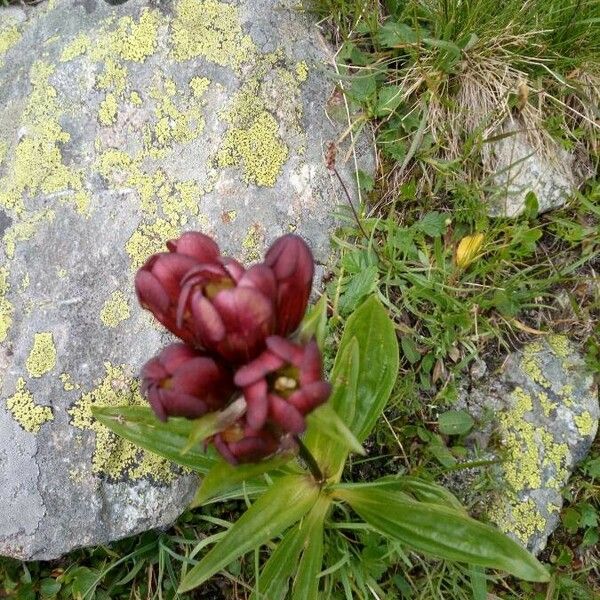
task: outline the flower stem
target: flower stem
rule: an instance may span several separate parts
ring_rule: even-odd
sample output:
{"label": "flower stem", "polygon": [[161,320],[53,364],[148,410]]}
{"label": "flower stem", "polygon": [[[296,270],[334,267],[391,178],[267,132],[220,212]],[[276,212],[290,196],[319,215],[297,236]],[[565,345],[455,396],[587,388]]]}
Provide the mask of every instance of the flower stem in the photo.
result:
{"label": "flower stem", "polygon": [[302,441],[299,436],[295,435],[294,438],[299,448],[299,456],[303,459],[316,481],[319,485],[324,484],[325,478],[316,460],[310,451]]}

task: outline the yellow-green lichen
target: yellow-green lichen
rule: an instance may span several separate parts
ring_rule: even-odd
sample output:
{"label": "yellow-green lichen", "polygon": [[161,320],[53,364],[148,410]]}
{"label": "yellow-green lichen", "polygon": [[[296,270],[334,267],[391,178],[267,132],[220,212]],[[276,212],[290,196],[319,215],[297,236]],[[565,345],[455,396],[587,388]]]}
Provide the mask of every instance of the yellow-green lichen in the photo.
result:
{"label": "yellow-green lichen", "polygon": [[566,359],[572,354],[573,350],[569,341],[566,336],[554,334],[547,337],[547,341],[556,356],[562,359]]}
{"label": "yellow-green lichen", "polygon": [[519,504],[514,506],[509,509],[505,506],[495,505],[490,512],[501,531],[505,533],[511,532],[519,538],[523,544],[527,544],[531,537],[536,533],[540,533],[544,532],[546,525],[546,520],[537,508],[533,500],[529,499]]}
{"label": "yellow-green lichen", "polygon": [[307,65],[305,61],[300,61],[295,68],[296,77],[299,82],[302,83],[306,81],[308,77],[309,70]]}
{"label": "yellow-green lichen", "polygon": [[288,156],[288,149],[279,136],[277,123],[270,113],[264,111],[256,120],[250,128],[246,129],[230,128],[227,132],[217,156],[218,166],[223,167],[238,165],[242,167],[245,181],[261,186],[270,187],[274,186]]}
{"label": "yellow-green lichen", "polygon": [[579,432],[583,436],[590,436],[594,429],[595,425],[595,421],[589,411],[584,411],[583,413],[574,417],[575,423]]}
{"label": "yellow-green lichen", "polygon": [[539,342],[534,342],[525,346],[523,350],[523,356],[521,362],[521,368],[526,375],[536,383],[546,388],[550,388],[551,384],[542,373],[538,358],[539,353],[543,351],[543,345]]}
{"label": "yellow-green lichen", "polygon": [[157,481],[168,482],[175,478],[171,463],[149,452],[142,450],[137,446],[113,433],[94,418],[92,412],[92,407],[134,405],[147,406],[146,402],[140,393],[139,384],[129,373],[127,367],[105,363],[105,375],[91,391],[82,395],[79,399],[68,411],[73,426],[81,430],[95,432],[95,447],[92,459],[92,472],[116,480],[127,478],[135,480],[150,477]]}
{"label": "yellow-green lichen", "polygon": [[98,114],[98,118],[101,125],[108,126],[115,124],[117,118],[118,104],[116,97],[113,93],[108,93],[102,102],[101,102]]}
{"label": "yellow-green lichen", "polygon": [[63,385],[63,389],[66,391],[73,391],[77,389],[80,389],[80,385],[74,381],[73,377],[68,373],[64,372],[59,375],[59,378]]}
{"label": "yellow-green lichen", "polygon": [[151,9],[143,9],[138,21],[129,16],[124,16],[118,20],[114,29],[110,29],[112,20],[107,21],[107,30],[105,36],[98,43],[92,54],[95,59],[103,58],[110,54],[128,61],[143,62],[156,51],[158,40],[158,30],[161,22],[160,11]]}
{"label": "yellow-green lichen", "polygon": [[89,48],[90,48],[91,42],[90,38],[84,33],[80,33],[68,44],[64,48],[61,54],[60,59],[61,62],[65,62],[70,61],[86,53]]}
{"label": "yellow-green lichen", "polygon": [[549,417],[552,411],[556,408],[556,404],[549,399],[548,395],[544,392],[540,392],[538,395],[538,399],[543,412],[546,417]]}
{"label": "yellow-green lichen", "polygon": [[137,107],[141,107],[143,103],[142,99],[140,95],[137,91],[132,91],[129,97],[129,100],[131,104]]}
{"label": "yellow-green lichen", "polygon": [[85,189],[82,172],[63,164],[60,145],[70,141],[70,135],[63,130],[59,122],[61,111],[56,89],[48,82],[54,70],[54,66],[38,61],[31,67],[30,78],[32,89],[24,112],[23,127],[25,134],[17,144],[12,162],[7,169],[7,173],[0,181],[0,205],[18,217],[22,216],[25,211],[25,196],[33,197],[41,193],[46,195],[62,192],[72,192],[59,196],[69,198],[75,202],[78,212],[86,214],[90,196]]}
{"label": "yellow-green lichen", "polygon": [[129,319],[131,314],[128,298],[121,290],[115,290],[104,304],[101,310],[100,317],[105,326],[113,328],[123,321]]}
{"label": "yellow-green lichen", "polygon": [[164,78],[158,85],[150,90],[149,94],[155,101],[155,111],[156,121],[153,127],[147,125],[145,129],[145,150],[152,155],[155,148],[162,149],[172,146],[173,142],[185,143],[197,139],[204,129],[205,123],[201,108],[203,103],[199,103],[197,98],[192,102],[185,102],[185,95],[178,92],[176,84],[172,79]]}
{"label": "yellow-green lichen", "polygon": [[20,291],[22,292],[26,290],[30,285],[30,277],[29,272],[26,272],[23,276],[20,285]]}
{"label": "yellow-green lichen", "polygon": [[31,377],[38,378],[52,370],[56,364],[56,348],[54,343],[53,334],[50,332],[42,332],[34,334],[34,343],[26,361],[26,367],[28,372]]}
{"label": "yellow-green lichen", "polygon": [[201,98],[209,87],[211,82],[209,78],[203,77],[194,77],[190,80],[189,85],[193,94],[197,98]]}
{"label": "yellow-green lichen", "polygon": [[[544,531],[546,521],[533,500],[522,498],[523,494],[530,490],[539,488],[543,485],[559,494],[567,476],[571,457],[567,444],[556,442],[553,435],[550,431],[535,425],[527,419],[533,418],[533,399],[523,388],[517,387],[512,394],[512,405],[509,411],[499,414],[499,430],[505,451],[503,466],[504,478],[508,486],[506,501],[495,503],[489,511],[489,515],[504,532],[511,531],[526,544],[534,533]],[[547,397],[545,401],[541,395],[537,397],[543,409],[549,412],[554,406]],[[542,473],[545,479],[542,483]]]}
{"label": "yellow-green lichen", "polygon": [[115,94],[120,95],[124,93],[127,83],[128,72],[126,67],[118,63],[115,59],[108,57],[105,62],[103,72],[96,78],[96,87],[100,90],[113,90]]}
{"label": "yellow-green lichen", "polygon": [[246,235],[242,243],[244,261],[249,262],[260,260],[262,253],[262,248],[264,244],[264,233],[261,226],[258,224],[253,224],[248,230]]}
{"label": "yellow-green lichen", "polygon": [[14,310],[12,303],[6,297],[10,288],[9,277],[9,271],[4,267],[0,267],[0,342],[4,342],[6,339],[12,323]]}
{"label": "yellow-green lichen", "polygon": [[0,67],[3,63],[3,55],[13,46],[21,39],[21,34],[16,26],[12,25],[0,31]]}
{"label": "yellow-green lichen", "polygon": [[131,266],[133,270],[138,270],[152,254],[159,252],[164,251],[166,242],[171,239],[176,238],[181,234],[181,230],[178,225],[164,219],[160,218],[153,223],[147,224],[140,224],[126,243],[126,251],[130,258],[131,262]]}
{"label": "yellow-green lichen", "polygon": [[41,223],[47,222],[52,223],[55,217],[55,212],[49,209],[39,211],[25,214],[20,221],[10,226],[4,234],[3,239],[5,246],[5,251],[6,255],[10,260],[14,257],[16,249],[17,243],[21,241],[25,241],[31,239],[36,233]]}
{"label": "yellow-green lichen", "polygon": [[238,70],[242,64],[249,61],[257,50],[249,35],[244,34],[241,27],[238,8],[234,5],[214,0],[179,0],[175,6],[176,15],[172,23],[171,32],[172,54],[176,60],[182,61],[201,56],[212,62]]}
{"label": "yellow-green lichen", "polygon": [[24,430],[34,434],[38,433],[44,423],[52,421],[54,417],[51,407],[36,405],[32,394],[27,387],[25,380],[21,377],[17,381],[15,394],[6,400],[6,406],[13,417]]}

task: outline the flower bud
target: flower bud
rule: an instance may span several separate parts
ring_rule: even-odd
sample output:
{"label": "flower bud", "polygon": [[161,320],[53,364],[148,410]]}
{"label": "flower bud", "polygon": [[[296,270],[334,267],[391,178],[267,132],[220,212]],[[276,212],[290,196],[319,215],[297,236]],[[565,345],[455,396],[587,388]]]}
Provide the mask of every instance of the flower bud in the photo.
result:
{"label": "flower bud", "polygon": [[272,270],[276,279],[277,291],[275,303],[276,319],[276,335],[286,336],[296,330],[300,323],[306,310],[311,290],[314,271],[314,262],[312,254],[309,248],[302,238],[296,235],[290,234],[278,238],[266,253],[264,264]]}
{"label": "flower bud", "polygon": [[147,397],[154,411],[160,420],[165,421],[168,416],[181,416],[189,418],[197,418],[210,411],[220,410],[225,407],[234,390],[231,375],[224,366],[212,358],[205,355],[182,343],[175,343],[167,347],[156,357],[147,362],[142,370],[142,391]]}

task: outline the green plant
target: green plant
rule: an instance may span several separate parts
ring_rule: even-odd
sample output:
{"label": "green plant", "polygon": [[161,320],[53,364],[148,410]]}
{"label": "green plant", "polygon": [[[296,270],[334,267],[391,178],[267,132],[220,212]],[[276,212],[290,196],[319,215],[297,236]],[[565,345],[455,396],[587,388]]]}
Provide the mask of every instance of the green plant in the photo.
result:
{"label": "green plant", "polygon": [[[373,534],[415,549],[452,560],[506,570],[520,577],[533,580],[546,580],[546,570],[520,546],[491,527],[471,519],[454,497],[442,487],[411,476],[389,476],[366,483],[341,482],[344,467],[351,448],[355,449],[371,433],[387,401],[397,375],[398,351],[394,327],[381,304],[371,295],[359,306],[346,323],[331,375],[334,390],[330,403],[312,413],[300,453],[304,464],[292,462],[292,456],[285,454],[260,463],[234,466],[200,452],[196,446],[182,454],[206,417],[193,421],[178,419],[162,424],[145,409],[97,409],[96,417],[112,430],[150,450],[202,473],[205,477],[195,500],[196,505],[221,497],[253,497],[254,501],[246,512],[219,537],[212,549],[188,571],[185,567],[180,588],[182,592],[198,586],[248,552],[257,551],[266,544],[274,548],[261,569],[258,565],[252,598],[283,598],[289,586],[293,598],[318,598],[320,586],[336,585],[323,578],[324,544],[335,544],[331,539],[334,534],[344,537],[356,531],[371,532],[365,547],[373,546]],[[313,333],[323,322],[326,303],[321,300],[303,328],[304,334]],[[270,540],[280,539],[275,547]]]}

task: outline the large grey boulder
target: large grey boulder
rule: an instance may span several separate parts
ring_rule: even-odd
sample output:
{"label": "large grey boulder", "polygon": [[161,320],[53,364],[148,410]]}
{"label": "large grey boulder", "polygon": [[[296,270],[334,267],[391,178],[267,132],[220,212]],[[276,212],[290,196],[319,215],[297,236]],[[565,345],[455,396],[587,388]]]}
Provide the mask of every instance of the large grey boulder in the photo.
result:
{"label": "large grey boulder", "polygon": [[[91,418],[91,406],[143,403],[136,377],[139,369],[169,338],[134,302],[133,274],[149,255],[185,230],[197,229],[216,237],[224,251],[253,262],[276,236],[295,230],[309,241],[319,263],[327,262],[334,207],[343,201],[323,162],[324,147],[344,129],[331,124],[324,111],[332,86],[326,74],[327,51],[310,19],[298,10],[297,2],[190,0],[151,2],[132,0],[114,8],[102,0],[52,0],[34,9],[0,10],[0,224],[3,242],[0,276],[0,554],[26,559],[51,559],[81,545],[97,544],[172,522],[191,499],[197,479],[115,437]],[[353,168],[341,166],[342,175],[352,189]]]}
{"label": "large grey boulder", "polygon": [[[485,425],[472,434],[469,441],[485,452],[485,458],[499,460],[497,472],[497,490],[480,502],[491,519],[502,529],[537,555],[545,546],[548,538],[557,526],[563,501],[561,491],[577,464],[587,455],[597,432],[600,413],[597,387],[576,347],[563,335],[552,335],[526,345],[520,351],[512,353],[503,364],[501,372],[487,376],[483,373],[463,400],[473,416]],[[472,479],[474,472],[466,475]]]}

